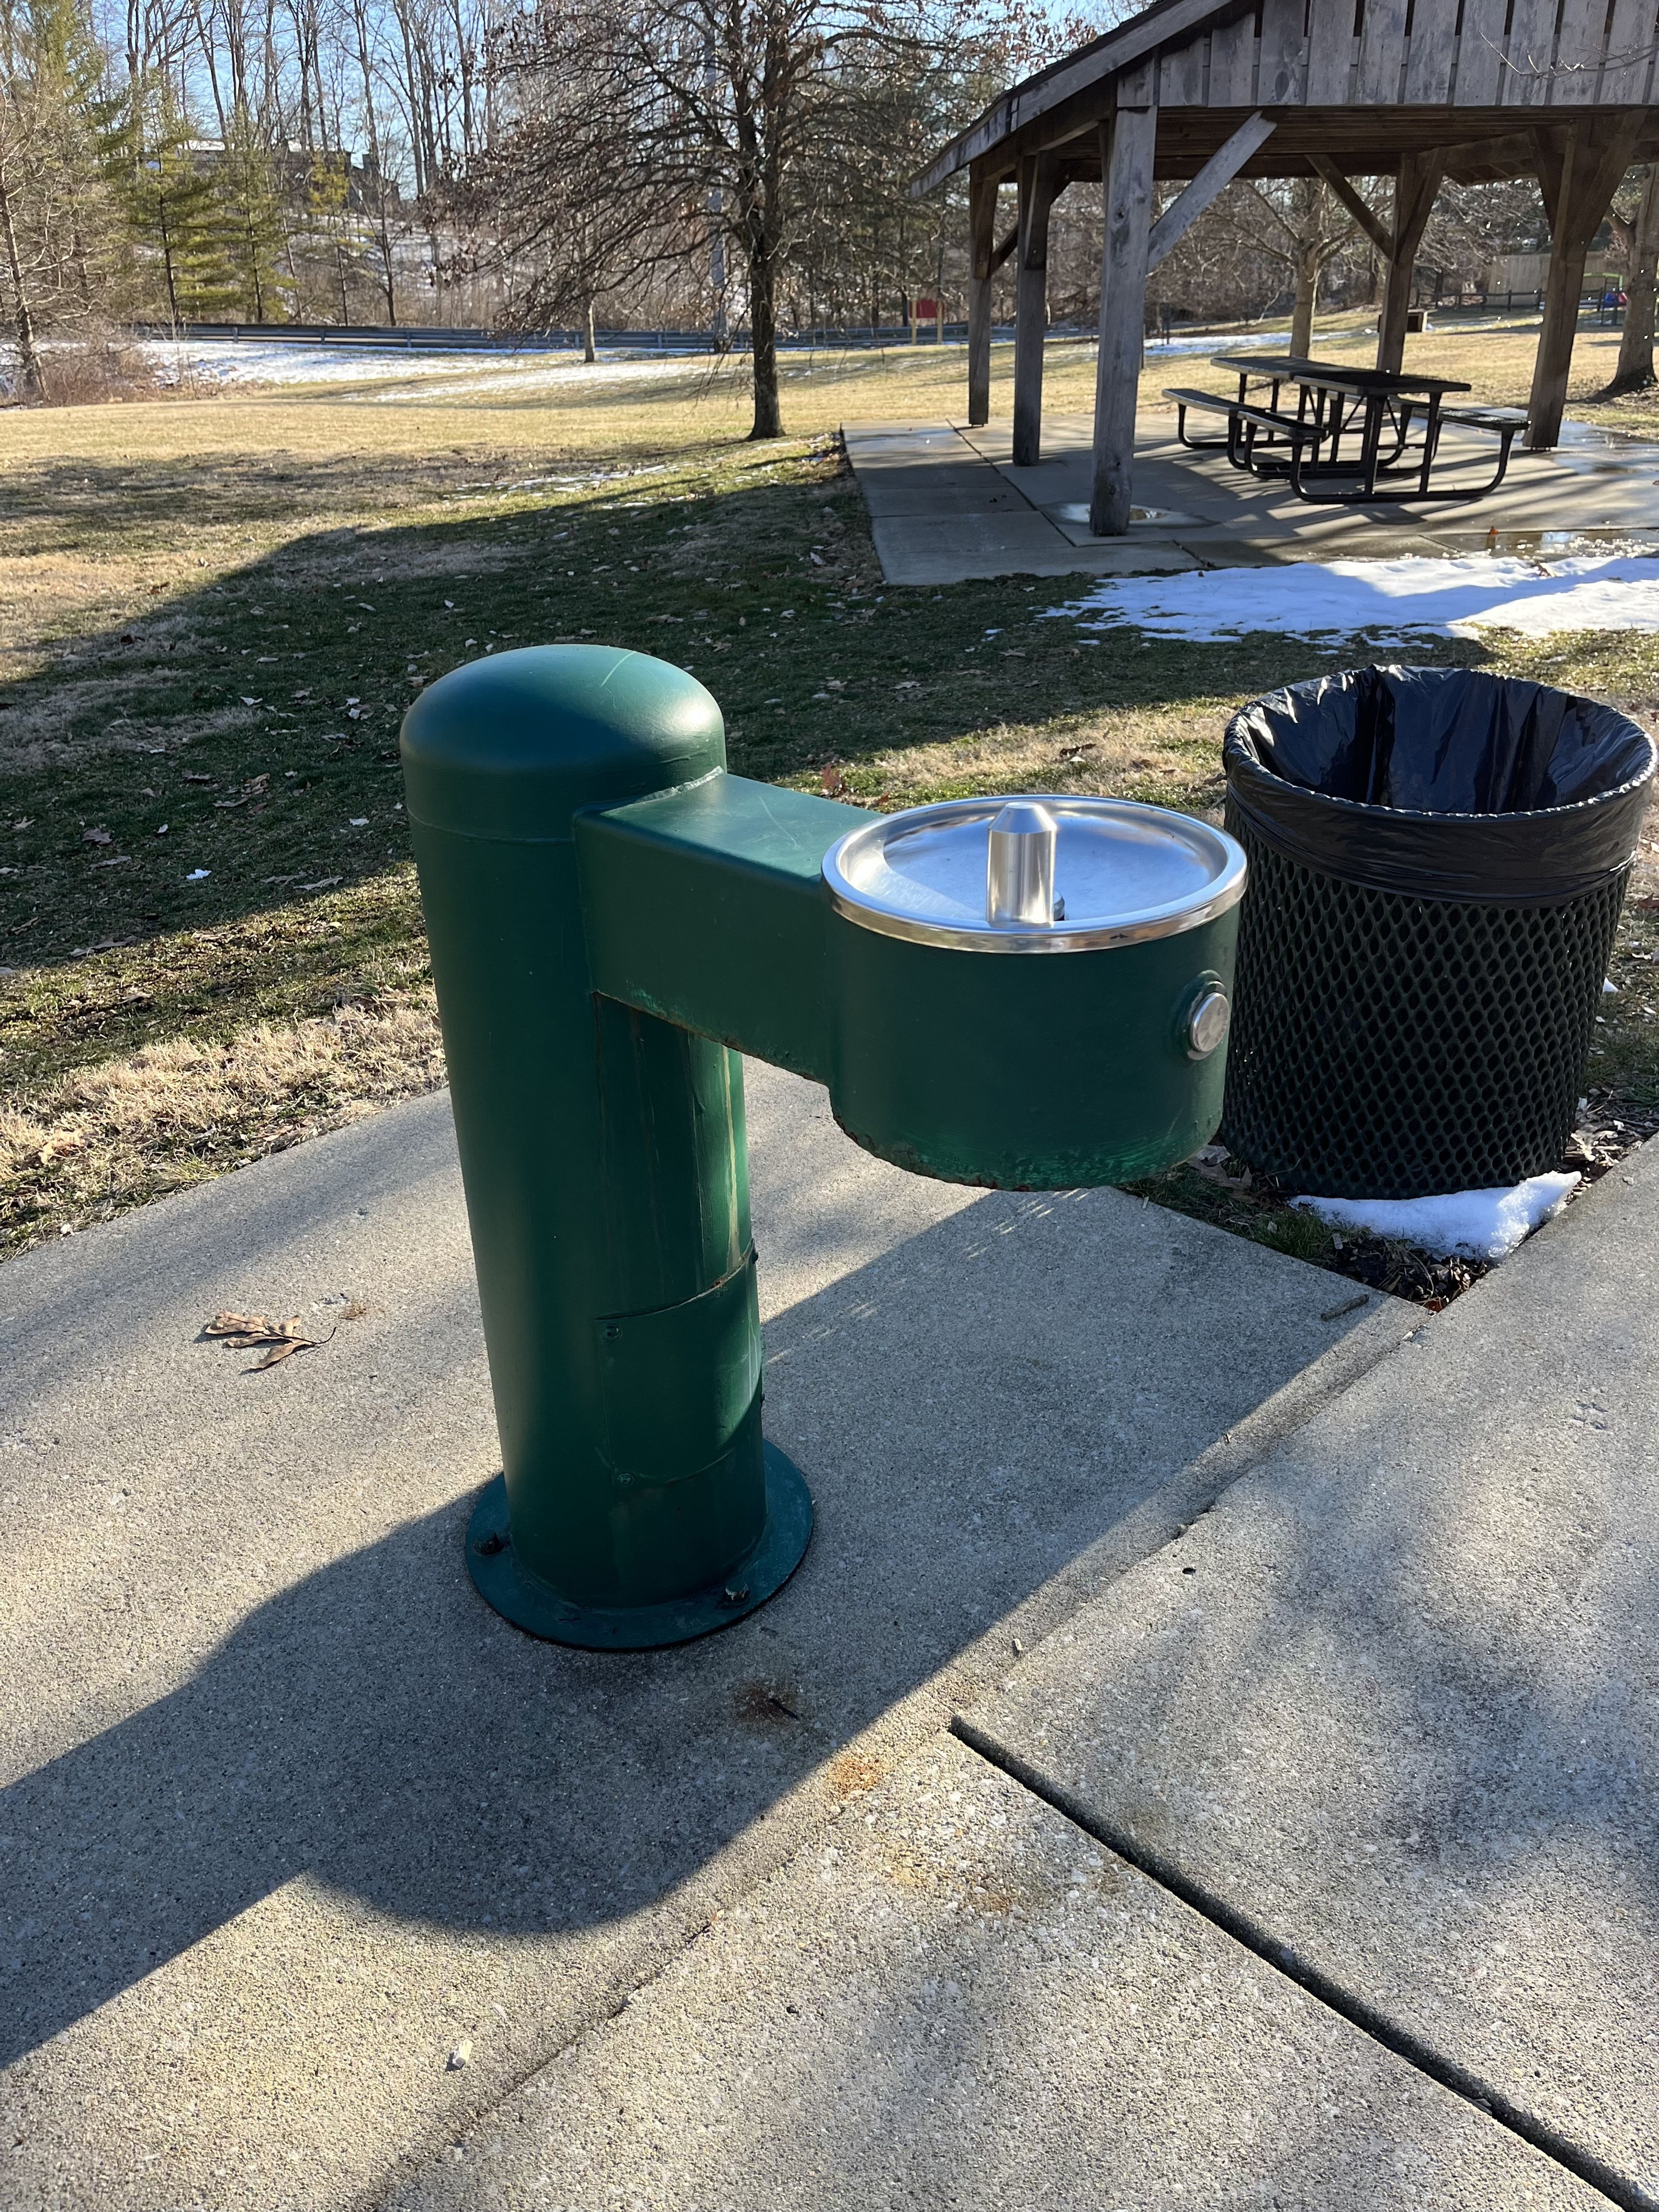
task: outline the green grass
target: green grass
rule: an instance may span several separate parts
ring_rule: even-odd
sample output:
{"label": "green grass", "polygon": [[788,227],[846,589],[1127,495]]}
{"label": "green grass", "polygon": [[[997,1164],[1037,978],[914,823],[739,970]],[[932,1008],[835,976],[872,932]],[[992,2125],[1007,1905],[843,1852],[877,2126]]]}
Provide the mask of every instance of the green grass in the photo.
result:
{"label": "green grass", "polygon": [[[1047,618],[1066,587],[1015,580],[923,592],[883,587],[860,499],[832,437],[758,447],[675,432],[620,465],[527,425],[518,449],[410,453],[388,434],[364,452],[238,449],[228,410],[257,427],[261,404],[227,400],[199,411],[212,447],[192,453],[190,428],[116,454],[105,420],[16,460],[0,533],[8,577],[0,661],[0,1247],[15,1249],[436,1080],[440,1064],[395,748],[402,710],[425,684],[478,654],[554,639],[592,637],[647,647],[696,672],[723,705],[734,770],[889,807],[998,787],[1109,791],[1202,811],[1219,803],[1219,735],[1241,698],[1334,665],[1325,647],[1276,635],[1200,646]],[[1445,641],[1413,657],[1510,669],[1646,708],[1659,689],[1659,639],[1624,634],[1528,644]],[[1610,1000],[1592,1079],[1613,1100],[1659,1104],[1659,1044],[1635,989]],[[1156,1194],[1304,1258],[1330,1257],[1304,1215],[1248,1205],[1183,1170]],[[1659,915],[1633,907],[1619,960],[1644,987],[1659,941]],[[184,1113],[179,1101],[213,1053],[225,1074],[211,1115]]]}

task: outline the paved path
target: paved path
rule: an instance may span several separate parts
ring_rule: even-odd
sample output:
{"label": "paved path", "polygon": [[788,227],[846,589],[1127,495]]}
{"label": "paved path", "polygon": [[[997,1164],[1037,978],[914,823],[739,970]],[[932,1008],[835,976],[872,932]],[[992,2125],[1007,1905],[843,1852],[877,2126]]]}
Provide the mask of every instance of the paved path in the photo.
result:
{"label": "paved path", "polygon": [[[0,1511],[5,1552],[0,1595],[0,2203],[9,2212],[123,2208],[317,2212],[392,2200],[446,2147],[613,2012],[891,1773],[945,1726],[1006,1671],[1014,1637],[1032,1648],[1135,1561],[1148,1557],[1320,1405],[1394,1351],[1416,1316],[1388,1300],[1340,1314],[1329,1276],[1109,1191],[1072,1197],[984,1194],[909,1179],[851,1147],[813,1087],[759,1068],[750,1078],[756,1215],[768,1320],[768,1425],[813,1483],[818,1530],[803,1570],[774,1604],[723,1635],[669,1654],[595,1657],[531,1642],[484,1608],[464,1573],[461,1529],[496,1454],[446,1100],[422,1100],[0,1267]],[[262,1375],[197,1332],[222,1306],[335,1316],[347,1294],[371,1305],[323,1347]],[[1039,1859],[1073,1849],[1058,1817],[1013,1792]],[[613,2172],[582,2204],[630,2202],[629,2129],[612,2129]],[[1214,2080],[1218,2129],[1240,2129],[1249,2075]],[[1246,1965],[1285,2021],[1316,2018]],[[1201,1979],[1210,1936],[1182,1921],[1181,1942]],[[1231,2036],[1224,1977],[1213,2018]]]}
{"label": "paved path", "polygon": [[1113,1582],[900,1769],[605,2024],[576,2044],[395,2203],[415,2212],[514,2206],[922,2208],[1267,2206],[1282,2212],[1659,2203],[1659,1504],[1654,1358],[1659,1351],[1659,1145],[1607,1179],[1490,1279],[1318,1409],[1193,1525]]}
{"label": "paved path", "polygon": [[[1601,533],[1626,548],[1634,538],[1659,549],[1652,497],[1659,448],[1635,444],[1567,446],[1553,454],[1515,453],[1503,487],[1474,505],[1358,510],[1299,502],[1281,482],[1251,477],[1228,466],[1224,454],[1192,453],[1176,441],[1174,416],[1147,415],[1137,435],[1134,485],[1137,518],[1124,538],[1101,540],[1089,534],[1091,419],[1064,412],[1044,419],[1042,459],[1032,468],[1012,465],[1012,433],[1005,423],[972,431],[948,424],[860,426],[844,432],[848,454],[868,506],[877,552],[889,584],[928,586],[1019,574],[1045,576],[1174,572],[1199,567],[1273,564],[1286,561],[1468,553],[1486,549],[1495,529],[1507,550],[1535,550],[1541,532],[1583,533],[1580,551],[1592,550]],[[1491,442],[1466,434],[1472,463]]]}
{"label": "paved path", "polygon": [[973,1741],[1375,2023],[1377,2030],[1631,2204],[1659,2203],[1659,1145],[1651,1146],[1403,1353],[1323,1411],[1178,1543],[1137,1568],[972,1720]]}

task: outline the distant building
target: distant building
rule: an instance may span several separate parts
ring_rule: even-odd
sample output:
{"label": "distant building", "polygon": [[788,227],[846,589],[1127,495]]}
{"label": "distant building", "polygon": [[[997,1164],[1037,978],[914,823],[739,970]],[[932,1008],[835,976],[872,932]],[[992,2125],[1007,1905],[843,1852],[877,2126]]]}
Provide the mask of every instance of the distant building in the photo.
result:
{"label": "distant building", "polygon": [[[336,168],[343,161],[347,173],[346,206],[356,211],[399,206],[402,194],[395,179],[386,179],[382,185],[382,173],[375,158],[342,149],[307,149],[295,140],[272,149],[272,161],[283,191],[296,198],[307,191],[319,171]],[[185,149],[196,167],[209,174],[226,159],[223,140],[204,138],[188,142]]]}

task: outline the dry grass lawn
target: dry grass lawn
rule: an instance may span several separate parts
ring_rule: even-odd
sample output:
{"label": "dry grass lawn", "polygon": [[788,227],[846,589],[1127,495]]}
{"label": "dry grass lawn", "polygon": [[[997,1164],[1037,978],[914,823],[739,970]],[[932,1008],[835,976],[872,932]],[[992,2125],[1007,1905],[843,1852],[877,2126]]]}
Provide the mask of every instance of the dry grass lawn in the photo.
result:
{"label": "dry grass lawn", "polygon": [[[535,360],[464,365],[452,374],[0,415],[0,1251],[55,1236],[440,1082],[442,1068],[394,750],[402,707],[428,681],[483,651],[587,635],[648,645],[704,678],[725,707],[733,769],[891,807],[974,790],[1028,787],[1112,792],[1207,811],[1218,800],[1218,734],[1241,697],[1329,665],[1322,652],[1280,637],[1196,647],[1121,631],[1085,647],[1069,624],[1039,619],[1064,589],[1018,582],[886,592],[833,433],[846,422],[959,418],[964,356],[922,348],[787,362],[785,441],[750,447],[743,374],[697,363],[620,364],[576,379]],[[1655,698],[1655,641],[1630,635],[1426,647],[1423,658],[1486,660],[1644,708]],[[1616,1006],[1597,1061],[1608,1096],[1659,1098],[1645,976],[1655,920],[1638,908],[1620,956],[1638,987]],[[1411,358],[1470,378],[1484,398],[1524,398],[1533,336],[1523,329],[1416,338]],[[1047,382],[1051,409],[1086,408],[1094,375],[1088,347],[1054,342]],[[1575,412],[1610,371],[1613,337],[1581,338]],[[1353,319],[1320,331],[1321,353],[1363,352],[1369,337]],[[994,404],[1009,404],[1011,360],[997,349]],[[1142,392],[1149,408],[1173,368],[1153,356]],[[1659,408],[1625,406],[1617,419],[1659,428]],[[1208,375],[1201,356],[1179,358],[1181,381]]]}

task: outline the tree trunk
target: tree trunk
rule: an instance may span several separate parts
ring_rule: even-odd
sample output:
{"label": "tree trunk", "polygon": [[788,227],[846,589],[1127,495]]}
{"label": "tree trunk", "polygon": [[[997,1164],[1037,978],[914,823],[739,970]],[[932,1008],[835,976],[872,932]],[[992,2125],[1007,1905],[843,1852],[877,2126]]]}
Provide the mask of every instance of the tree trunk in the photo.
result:
{"label": "tree trunk", "polygon": [[1650,164],[1629,252],[1630,266],[1626,285],[1627,303],[1615,376],[1606,390],[1608,396],[1650,388],[1655,384],[1656,294],[1659,286],[1659,161]]}
{"label": "tree trunk", "polygon": [[586,303],[584,330],[584,362],[590,364],[597,362],[594,303],[591,300]]}
{"label": "tree trunk", "polygon": [[750,436],[753,441],[782,436],[776,348],[775,292],[775,258],[773,244],[758,225],[750,233],[748,258],[755,416]]}
{"label": "tree trunk", "polygon": [[1320,269],[1317,240],[1298,240],[1294,264],[1295,286],[1294,304],[1290,351],[1294,357],[1305,360],[1310,357],[1314,320]]}
{"label": "tree trunk", "polygon": [[179,307],[175,283],[173,255],[167,216],[167,204],[164,195],[158,202],[159,231],[171,319],[176,327],[179,320]]}
{"label": "tree trunk", "polygon": [[43,401],[47,394],[37,345],[33,315],[15,227],[12,191],[3,173],[0,172],[0,237],[3,238],[13,299],[13,326],[24,392]]}

